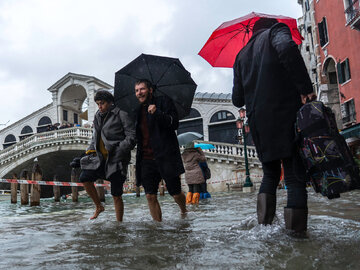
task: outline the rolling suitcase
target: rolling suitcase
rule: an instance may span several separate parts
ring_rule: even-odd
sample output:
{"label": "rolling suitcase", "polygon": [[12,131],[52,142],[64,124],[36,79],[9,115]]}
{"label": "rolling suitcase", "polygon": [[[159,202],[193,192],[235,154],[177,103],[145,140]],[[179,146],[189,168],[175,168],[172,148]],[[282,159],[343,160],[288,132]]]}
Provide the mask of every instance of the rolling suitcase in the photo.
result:
{"label": "rolling suitcase", "polygon": [[330,199],[336,198],[340,197],[340,193],[346,192],[358,188],[360,183],[359,170],[352,156],[352,154],[343,137],[339,134],[336,123],[335,116],[331,109],[327,107],[320,101],[312,101],[303,105],[297,113],[296,126],[295,131],[301,157],[305,166],[307,174],[314,189]]}

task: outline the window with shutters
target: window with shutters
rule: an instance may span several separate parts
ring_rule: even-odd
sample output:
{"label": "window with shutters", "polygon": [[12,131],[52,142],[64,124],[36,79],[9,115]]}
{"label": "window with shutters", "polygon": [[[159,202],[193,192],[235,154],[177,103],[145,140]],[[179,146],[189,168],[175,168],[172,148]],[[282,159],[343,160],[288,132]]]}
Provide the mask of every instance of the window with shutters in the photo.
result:
{"label": "window with shutters", "polygon": [[324,16],[322,20],[319,24],[318,22],[318,27],[320,43],[321,47],[324,47],[329,41],[328,37],[327,24],[326,19]]}
{"label": "window with shutters", "polygon": [[342,62],[337,63],[337,70],[338,80],[339,84],[342,84],[350,80],[351,78],[350,67],[349,63],[349,59],[347,58]]}
{"label": "window with shutters", "polygon": [[343,124],[346,124],[350,122],[356,122],[356,115],[354,99],[351,99],[341,104],[341,110],[342,120]]}

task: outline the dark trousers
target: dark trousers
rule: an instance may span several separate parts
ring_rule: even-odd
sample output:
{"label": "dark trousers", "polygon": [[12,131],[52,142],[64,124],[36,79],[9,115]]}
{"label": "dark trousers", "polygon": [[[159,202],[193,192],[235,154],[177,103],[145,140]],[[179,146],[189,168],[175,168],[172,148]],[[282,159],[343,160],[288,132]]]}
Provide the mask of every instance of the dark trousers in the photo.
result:
{"label": "dark trousers", "polygon": [[199,184],[188,184],[189,190],[189,192],[194,193],[200,193],[201,191],[201,185]]}
{"label": "dark trousers", "polygon": [[[295,208],[302,209],[307,208],[307,198],[306,181],[305,170],[298,155],[295,155],[294,157],[283,159],[284,175],[285,184],[287,189],[287,207],[291,208]],[[265,163],[262,163],[264,176],[263,177],[259,193],[267,193],[271,194],[276,195],[276,191],[280,180],[281,168],[281,160],[277,160]]]}

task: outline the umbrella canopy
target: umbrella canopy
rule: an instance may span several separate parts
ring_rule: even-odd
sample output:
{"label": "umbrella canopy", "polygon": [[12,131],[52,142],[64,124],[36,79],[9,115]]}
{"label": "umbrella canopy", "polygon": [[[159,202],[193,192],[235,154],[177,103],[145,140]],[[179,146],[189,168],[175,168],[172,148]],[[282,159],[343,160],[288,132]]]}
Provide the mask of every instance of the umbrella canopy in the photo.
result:
{"label": "umbrella canopy", "polygon": [[189,143],[195,140],[202,138],[203,136],[202,134],[195,132],[186,132],[177,136],[179,144],[180,145],[184,145]]}
{"label": "umbrella canopy", "polygon": [[252,31],[255,22],[262,18],[269,18],[276,19],[278,22],[286,24],[290,29],[292,37],[296,44],[300,45],[303,39],[298,29],[296,20],[292,18],[279,15],[271,15],[252,12],[247,15],[231,21],[225,22],[218,27],[212,34],[198,54],[207,61],[214,67],[231,67],[232,69],[237,53],[247,44],[253,33]]}
{"label": "umbrella canopy", "polygon": [[215,146],[211,144],[205,143],[196,143],[194,146],[195,148],[198,147],[204,150],[213,149],[215,149]]}
{"label": "umbrella canopy", "polygon": [[115,80],[114,95],[116,105],[130,114],[133,115],[139,103],[135,95],[135,82],[140,79],[147,79],[154,85],[155,91],[154,95],[157,96],[165,95],[172,99],[178,111],[179,119],[186,117],[190,112],[193,99],[197,85],[192,79],[190,74],[184,67],[179,60],[180,59],[142,54],[124,67],[115,73]]}

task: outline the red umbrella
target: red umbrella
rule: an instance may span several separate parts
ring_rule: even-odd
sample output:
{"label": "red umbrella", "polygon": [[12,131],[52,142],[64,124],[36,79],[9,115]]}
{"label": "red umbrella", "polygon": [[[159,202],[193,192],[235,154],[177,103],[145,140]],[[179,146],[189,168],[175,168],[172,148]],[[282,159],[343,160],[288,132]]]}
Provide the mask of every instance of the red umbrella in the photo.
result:
{"label": "red umbrella", "polygon": [[270,18],[277,19],[277,21],[288,25],[291,31],[292,37],[296,44],[300,45],[303,39],[298,29],[296,20],[292,18],[279,15],[270,15],[253,12],[247,15],[231,21],[225,22],[218,27],[212,34],[198,54],[207,61],[214,67],[231,67],[232,69],[237,54],[247,43],[252,36],[252,30],[255,22],[261,18]]}

